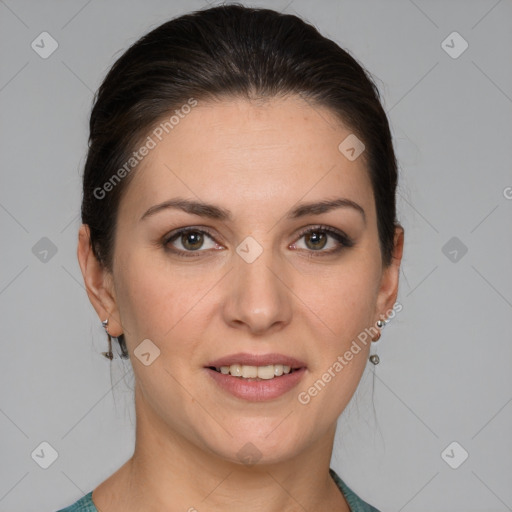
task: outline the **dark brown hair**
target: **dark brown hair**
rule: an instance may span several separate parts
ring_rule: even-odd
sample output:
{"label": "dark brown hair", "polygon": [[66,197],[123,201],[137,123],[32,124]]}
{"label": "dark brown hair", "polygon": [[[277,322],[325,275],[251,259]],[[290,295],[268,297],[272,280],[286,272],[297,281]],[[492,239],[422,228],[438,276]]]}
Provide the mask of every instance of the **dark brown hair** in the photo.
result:
{"label": "dark brown hair", "polygon": [[[90,119],[89,147],[83,178],[82,222],[89,226],[93,253],[106,269],[112,270],[116,220],[120,200],[135,171],[127,172],[126,162],[133,156],[133,152],[163,118],[169,118],[173,111],[193,99],[201,101],[234,97],[267,98],[297,93],[312,105],[327,107],[366,144],[364,155],[372,185],[376,208],[380,247],[384,266],[390,265],[394,243],[394,232],[397,225],[395,198],[397,182],[397,166],[387,117],[381,105],[378,89],[368,73],[356,60],[334,42],[322,36],[315,28],[298,17],[266,9],[249,8],[235,3],[193,12],[164,23],[138,40],[113,65],[97,92]],[[118,340],[125,354],[127,349],[122,335]]]}

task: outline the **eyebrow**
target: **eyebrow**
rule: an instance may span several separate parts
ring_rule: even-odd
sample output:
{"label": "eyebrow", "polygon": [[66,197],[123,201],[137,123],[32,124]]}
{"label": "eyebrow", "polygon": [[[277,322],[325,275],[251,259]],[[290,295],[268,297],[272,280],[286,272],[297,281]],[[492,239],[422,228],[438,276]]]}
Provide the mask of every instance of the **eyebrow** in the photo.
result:
{"label": "eyebrow", "polygon": [[[142,216],[140,221],[159,212],[170,209],[178,209],[190,214],[223,221],[232,221],[233,217],[230,211],[218,206],[200,201],[181,198],[176,198],[160,203],[149,208]],[[347,198],[339,198],[331,200],[324,200],[316,202],[302,203],[290,211],[285,217],[289,219],[294,219],[310,215],[318,215],[339,208],[350,208],[360,212],[366,225],[366,215],[364,209],[357,203]]]}

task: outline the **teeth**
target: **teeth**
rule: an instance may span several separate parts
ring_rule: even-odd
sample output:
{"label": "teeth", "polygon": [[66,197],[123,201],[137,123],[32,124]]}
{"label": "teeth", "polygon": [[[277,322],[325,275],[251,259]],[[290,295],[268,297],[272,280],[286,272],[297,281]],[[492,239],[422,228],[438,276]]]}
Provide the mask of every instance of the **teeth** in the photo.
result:
{"label": "teeth", "polygon": [[234,364],[229,367],[229,371],[232,376],[241,377],[242,375],[242,366],[237,364]]}
{"label": "teeth", "polygon": [[234,364],[230,366],[223,366],[215,369],[225,375],[230,374],[231,376],[240,377],[248,379],[253,379],[257,378],[267,380],[287,374],[291,373],[291,367],[289,366],[277,364],[276,365],[256,366]]}
{"label": "teeth", "polygon": [[260,379],[264,379],[266,380],[274,378],[274,365],[269,365],[267,366],[258,367],[257,370],[257,374]]}
{"label": "teeth", "polygon": [[246,365],[242,366],[242,374],[241,374],[243,378],[254,378],[258,377],[258,368],[255,366],[244,366]]}

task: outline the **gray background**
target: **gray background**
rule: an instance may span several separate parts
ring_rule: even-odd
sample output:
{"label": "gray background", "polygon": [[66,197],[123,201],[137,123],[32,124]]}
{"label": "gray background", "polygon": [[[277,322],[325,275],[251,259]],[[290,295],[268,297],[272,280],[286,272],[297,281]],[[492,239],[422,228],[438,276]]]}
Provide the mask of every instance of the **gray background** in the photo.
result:
{"label": "gray background", "polygon": [[[399,216],[406,233],[399,300],[404,309],[386,326],[375,348],[382,364],[366,371],[358,391],[340,420],[332,465],[353,489],[384,512],[512,511],[512,330],[511,326],[512,198],[512,2],[508,0],[452,1],[403,0],[389,1],[284,1],[246,3],[302,15],[358,58],[376,77],[391,124],[400,165]],[[2,353],[0,360],[0,511],[53,511],[71,503],[112,474],[132,453],[134,438],[133,383],[129,363],[114,359],[112,364],[99,353],[106,349],[106,338],[85,293],[76,256],[81,171],[85,155],[88,117],[94,92],[120,52],[153,27],[173,16],[208,5],[202,1],[0,1],[0,130],[1,152],[0,218],[1,234],[0,298]],[[60,46],[45,60],[30,46],[46,30]],[[456,30],[470,46],[455,59],[441,43]],[[46,470],[31,455],[46,440],[59,456]],[[460,52],[462,40],[447,39],[450,52]],[[456,470],[449,466],[460,462],[464,449],[470,455]],[[454,440],[458,445],[443,458],[441,454]]]}

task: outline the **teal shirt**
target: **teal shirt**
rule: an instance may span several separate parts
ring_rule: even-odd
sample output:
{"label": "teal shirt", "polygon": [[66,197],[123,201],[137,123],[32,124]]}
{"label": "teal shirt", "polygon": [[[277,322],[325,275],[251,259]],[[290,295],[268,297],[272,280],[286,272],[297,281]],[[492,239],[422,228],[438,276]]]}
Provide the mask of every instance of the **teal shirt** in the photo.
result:
{"label": "teal shirt", "polygon": [[[351,512],[379,512],[378,510],[361,499],[350,489],[332,469],[330,469],[331,476],[344,496],[349,505]],[[90,492],[70,506],[64,509],[59,510],[58,512],[98,512],[92,500],[92,490]]]}

